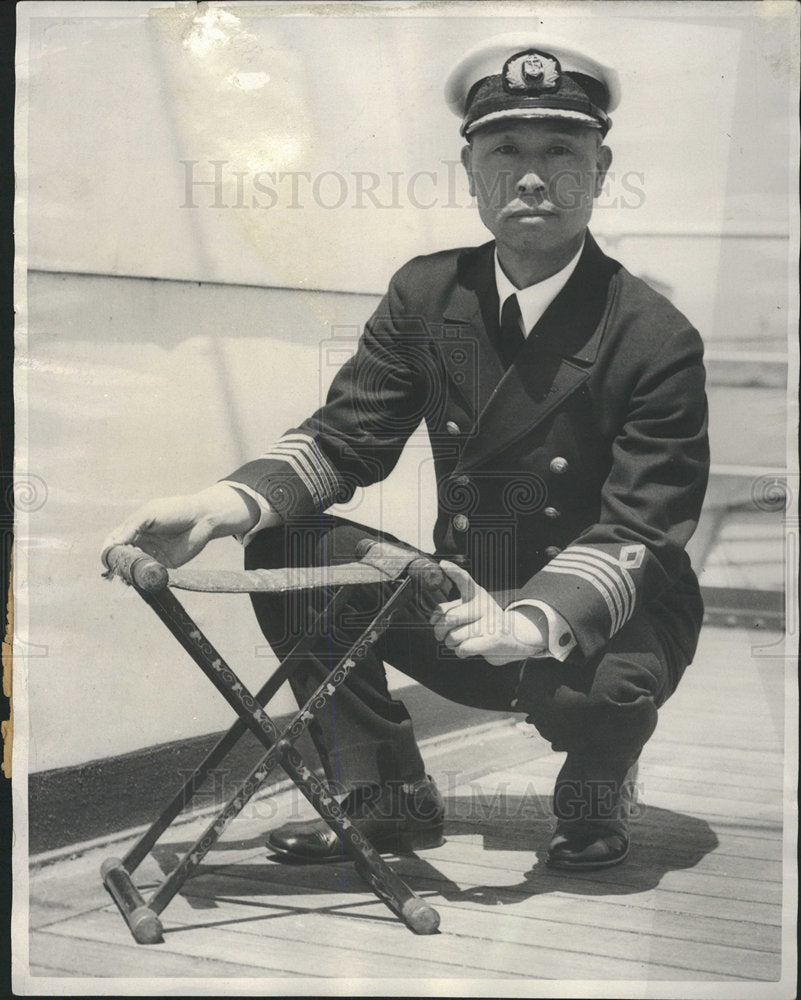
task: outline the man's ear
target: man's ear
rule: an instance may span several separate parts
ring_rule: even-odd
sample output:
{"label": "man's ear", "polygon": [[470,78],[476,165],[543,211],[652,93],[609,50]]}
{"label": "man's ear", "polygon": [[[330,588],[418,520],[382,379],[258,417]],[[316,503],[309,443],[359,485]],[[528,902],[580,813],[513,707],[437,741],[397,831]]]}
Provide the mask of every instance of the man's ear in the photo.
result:
{"label": "man's ear", "polygon": [[474,198],[476,194],[472,170],[472,145],[466,144],[461,151],[461,161],[467,175],[470,196]]}
{"label": "man's ear", "polygon": [[601,195],[606,176],[611,165],[613,156],[610,148],[605,145],[600,145],[597,153],[594,197],[597,198]]}

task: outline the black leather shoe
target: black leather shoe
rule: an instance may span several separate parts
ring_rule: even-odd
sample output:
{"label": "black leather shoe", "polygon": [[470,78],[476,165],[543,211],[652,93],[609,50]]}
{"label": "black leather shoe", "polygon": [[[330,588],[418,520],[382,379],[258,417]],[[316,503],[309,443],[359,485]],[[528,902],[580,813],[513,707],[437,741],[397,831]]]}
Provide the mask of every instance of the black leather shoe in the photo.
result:
{"label": "black leather shoe", "polygon": [[[343,810],[377,851],[400,854],[440,846],[443,842],[444,802],[431,777],[411,785],[360,788],[350,793],[341,804]],[[312,821],[289,823],[269,833],[266,844],[270,850],[288,859],[309,862],[341,861],[345,855],[344,848],[334,831],[321,818]]]}
{"label": "black leather shoe", "polygon": [[[629,850],[628,824],[637,795],[638,764],[636,759],[630,765],[623,778],[618,791],[612,798],[603,816],[583,819],[559,819],[547,853],[547,864],[551,867],[565,870],[590,871],[602,869],[621,863],[627,857]],[[582,774],[581,758],[573,758],[568,754],[566,767],[572,762],[578,774]],[[582,786],[579,782],[577,789],[581,791]]]}
{"label": "black leather shoe", "polygon": [[548,848],[547,863],[550,867],[566,870],[589,871],[603,869],[621,863],[627,857],[629,850],[629,836],[617,828],[600,824],[566,824],[558,826]]}

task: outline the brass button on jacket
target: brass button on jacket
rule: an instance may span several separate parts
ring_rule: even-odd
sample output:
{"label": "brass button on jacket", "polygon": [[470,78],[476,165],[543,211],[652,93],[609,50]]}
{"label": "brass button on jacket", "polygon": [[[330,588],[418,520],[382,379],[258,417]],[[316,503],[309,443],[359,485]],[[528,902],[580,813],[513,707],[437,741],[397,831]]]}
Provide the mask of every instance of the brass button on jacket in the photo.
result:
{"label": "brass button on jacket", "polygon": [[562,475],[568,470],[569,464],[567,460],[560,456],[556,456],[550,461],[549,466],[551,473],[555,475]]}
{"label": "brass button on jacket", "polygon": [[466,531],[469,528],[470,524],[468,517],[463,514],[456,514],[453,519],[453,525],[456,530],[462,532]]}
{"label": "brass button on jacket", "polygon": [[459,435],[461,432],[459,425],[453,421],[447,421],[445,427],[447,433],[453,436]]}
{"label": "brass button on jacket", "polygon": [[554,558],[559,555],[562,549],[557,546],[549,546],[544,549],[544,554],[549,560]]}
{"label": "brass button on jacket", "polygon": [[561,512],[556,508],[551,506],[544,508],[543,512],[544,516],[550,519],[557,519],[561,516]]}

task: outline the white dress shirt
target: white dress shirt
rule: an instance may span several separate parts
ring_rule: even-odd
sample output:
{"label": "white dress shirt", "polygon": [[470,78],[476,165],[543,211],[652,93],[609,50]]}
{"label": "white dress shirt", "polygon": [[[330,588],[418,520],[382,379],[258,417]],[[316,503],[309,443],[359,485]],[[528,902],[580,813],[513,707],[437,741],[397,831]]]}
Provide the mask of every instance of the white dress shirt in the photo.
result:
{"label": "white dress shirt", "polygon": [[516,293],[521,314],[521,330],[526,337],[567,282],[575,269],[583,250],[584,242],[581,248],[565,267],[547,279],[522,289],[516,288],[505,274],[500,263],[496,249],[494,257],[496,282],[499,298],[499,321],[506,298]]}
{"label": "white dress shirt", "polygon": [[[503,271],[496,249],[494,257],[495,276],[499,299],[499,318],[504,303],[511,294],[517,295],[521,316],[521,331],[526,337],[567,282],[577,265],[583,249],[583,241],[581,248],[565,267],[547,279],[522,289],[516,288]],[[546,603],[531,598],[510,604],[506,610],[522,607],[534,608],[539,612],[536,623],[543,635],[546,648],[535,656],[550,657],[563,661],[577,644],[569,625],[561,615]],[[225,481],[228,485],[254,499],[259,506],[260,514],[258,522],[246,534],[236,537],[246,545],[254,535],[264,527],[264,522],[273,511],[265,499],[249,486]]]}

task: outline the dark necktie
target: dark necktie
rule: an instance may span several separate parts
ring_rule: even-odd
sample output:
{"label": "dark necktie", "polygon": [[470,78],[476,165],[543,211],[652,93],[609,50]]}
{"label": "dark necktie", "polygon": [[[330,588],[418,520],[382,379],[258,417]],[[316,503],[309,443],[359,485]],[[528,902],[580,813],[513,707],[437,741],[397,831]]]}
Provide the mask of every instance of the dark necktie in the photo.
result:
{"label": "dark necktie", "polygon": [[524,343],[525,339],[520,326],[521,312],[516,294],[512,294],[505,301],[502,308],[501,315],[499,346],[499,353],[506,369],[511,365]]}

